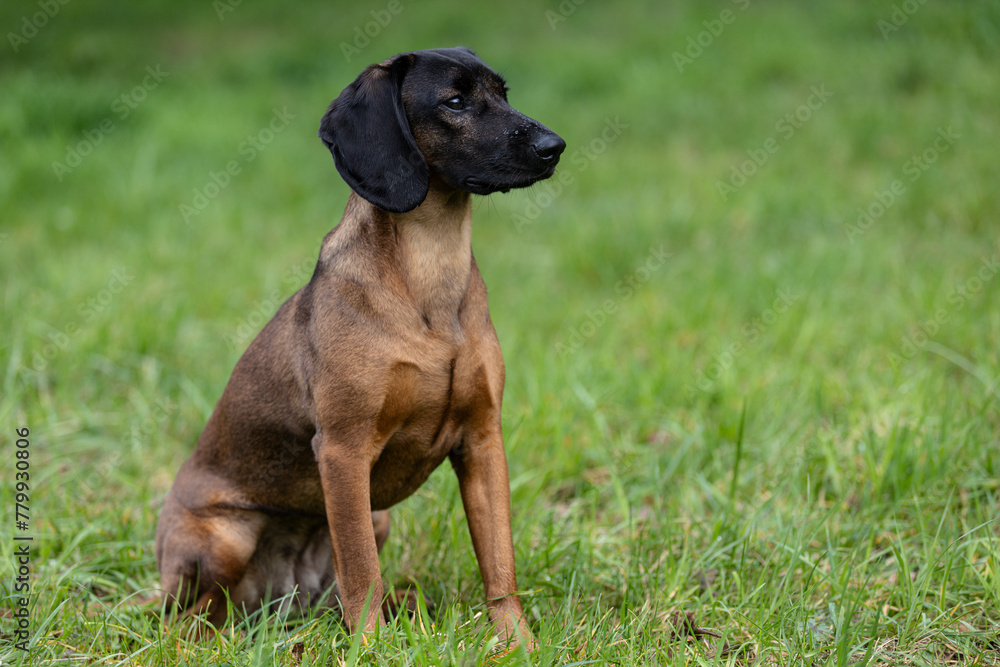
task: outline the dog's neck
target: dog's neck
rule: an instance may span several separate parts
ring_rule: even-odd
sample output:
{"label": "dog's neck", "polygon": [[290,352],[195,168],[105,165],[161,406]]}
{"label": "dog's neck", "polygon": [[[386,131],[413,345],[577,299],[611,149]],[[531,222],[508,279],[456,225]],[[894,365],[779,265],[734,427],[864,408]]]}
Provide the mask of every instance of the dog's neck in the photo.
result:
{"label": "dog's neck", "polygon": [[451,189],[432,178],[428,194],[423,203],[414,210],[404,214],[392,214],[388,217],[395,227],[400,274],[428,326],[434,329],[457,327],[459,307],[468,289],[472,266],[471,243],[472,220],[471,197],[468,193]]}
{"label": "dog's neck", "polygon": [[469,286],[472,265],[471,242],[471,198],[468,193],[454,190],[432,177],[429,192],[423,203],[414,210],[401,214],[389,213],[375,208],[355,193],[351,193],[342,223],[324,240],[321,261],[336,262],[341,273],[357,278],[370,274],[371,255],[340,254],[340,250],[356,242],[375,249],[378,259],[390,259],[381,278],[396,284],[416,306],[428,328],[441,331],[454,331],[458,326],[458,312]]}

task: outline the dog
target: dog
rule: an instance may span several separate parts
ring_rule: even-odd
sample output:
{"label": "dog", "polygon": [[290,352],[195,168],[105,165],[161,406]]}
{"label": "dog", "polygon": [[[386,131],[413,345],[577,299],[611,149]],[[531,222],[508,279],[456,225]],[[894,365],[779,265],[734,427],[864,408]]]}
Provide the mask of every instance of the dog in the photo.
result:
{"label": "dog", "polygon": [[339,603],[347,628],[369,631],[384,623],[379,552],[390,531],[388,508],[410,496],[447,457],[456,473],[493,626],[501,641],[534,645],[516,585],[508,471],[501,431],[501,403],[505,372],[501,352],[488,309],[486,288],[471,252],[471,196],[525,187],[552,176],[566,144],[557,134],[508,105],[505,80],[467,48],[407,52],[367,68],[330,104],[318,131],[351,191],[341,222],[324,238],[312,279],[283,305],[242,355],[190,458],[182,465],[163,506],[156,533],[156,556],[167,607],[220,625],[227,618],[226,598],[248,614],[275,599],[292,608]]}

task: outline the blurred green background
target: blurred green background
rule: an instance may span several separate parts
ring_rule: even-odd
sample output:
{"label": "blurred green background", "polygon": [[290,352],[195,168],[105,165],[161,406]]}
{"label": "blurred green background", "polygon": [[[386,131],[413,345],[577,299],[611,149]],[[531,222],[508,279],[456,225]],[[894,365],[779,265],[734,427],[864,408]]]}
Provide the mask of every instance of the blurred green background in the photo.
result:
{"label": "blurred green background", "polygon": [[[413,2],[43,2],[0,5],[0,285],[3,442],[13,442],[13,428],[31,427],[38,657],[69,655],[171,663],[159,626],[145,616],[76,613],[96,603],[113,609],[157,584],[151,546],[159,499],[191,449],[241,352],[282,301],[308,280],[323,235],[339,221],[348,192],[315,131],[328,104],[366,65],[403,51],[466,44],[508,79],[512,105],[558,132],[569,144],[556,177],[547,184],[475,201],[474,247],[508,365],[504,415],[512,477],[519,574],[545,660],[683,661],[688,652],[671,649],[670,614],[687,611],[748,647],[739,660],[763,664],[792,657],[843,664],[877,647],[900,662],[988,655],[1000,621],[997,555],[1000,232],[1000,10],[996,2],[526,2],[492,4]],[[383,565],[388,579],[413,577],[456,620],[482,609],[481,590],[451,473],[444,469],[400,509]],[[306,635],[307,656],[322,663],[321,635]],[[462,656],[464,629],[438,659]],[[698,660],[726,660],[718,647],[697,654]],[[239,655],[239,638],[214,650]],[[94,628],[131,627],[120,636]]]}

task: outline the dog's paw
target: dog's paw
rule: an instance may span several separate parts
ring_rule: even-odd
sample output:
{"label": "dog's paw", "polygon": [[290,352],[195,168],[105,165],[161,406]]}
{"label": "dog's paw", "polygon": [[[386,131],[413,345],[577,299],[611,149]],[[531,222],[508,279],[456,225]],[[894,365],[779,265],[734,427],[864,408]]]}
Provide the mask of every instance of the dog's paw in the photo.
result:
{"label": "dog's paw", "polygon": [[[385,598],[382,605],[383,614],[388,618],[394,618],[405,613],[412,619],[416,618],[419,610],[419,604],[417,592],[413,589],[408,587],[401,589],[392,589]],[[433,614],[434,607],[433,603],[425,599],[424,604],[426,609],[429,614]]]}

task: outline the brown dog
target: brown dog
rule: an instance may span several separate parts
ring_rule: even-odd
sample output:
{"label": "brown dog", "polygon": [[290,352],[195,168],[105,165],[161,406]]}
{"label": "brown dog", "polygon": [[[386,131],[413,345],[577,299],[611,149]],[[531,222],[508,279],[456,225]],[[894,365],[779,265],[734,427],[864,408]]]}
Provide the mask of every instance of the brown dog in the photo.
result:
{"label": "brown dog", "polygon": [[167,498],[157,529],[156,552],[164,591],[171,602],[218,625],[226,618],[226,593],[236,607],[251,611],[279,598],[294,606],[326,603],[335,581],[347,626],[369,630],[384,622],[379,603],[384,595],[377,555],[389,532],[388,508],[411,495],[446,457],[456,472],[492,620],[501,639],[531,642],[517,590],[510,518],[509,482],[500,418],[505,366],[488,310],[486,289],[471,253],[471,196],[527,186],[551,176],[566,144],[558,135],[508,106],[505,81],[466,48],[408,52],[366,69],[329,107],[318,133],[333,154],[338,171],[352,189],[342,222],[324,238],[313,278],[280,308],[240,359],[191,457],[184,463]]}

